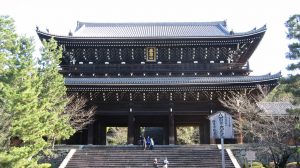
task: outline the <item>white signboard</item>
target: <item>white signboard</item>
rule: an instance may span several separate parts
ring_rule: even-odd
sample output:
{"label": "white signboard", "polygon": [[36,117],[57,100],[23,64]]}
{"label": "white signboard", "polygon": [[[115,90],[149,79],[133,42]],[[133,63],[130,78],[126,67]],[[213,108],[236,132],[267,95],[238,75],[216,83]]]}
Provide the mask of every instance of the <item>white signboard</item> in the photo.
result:
{"label": "white signboard", "polygon": [[220,133],[220,128],[221,124],[219,123],[223,123],[223,129],[224,127],[223,134],[223,138],[231,139],[234,138],[233,123],[232,116],[229,114],[223,111],[219,111],[213,114],[214,115],[209,116],[210,124],[210,138],[212,138],[216,139],[221,138]]}

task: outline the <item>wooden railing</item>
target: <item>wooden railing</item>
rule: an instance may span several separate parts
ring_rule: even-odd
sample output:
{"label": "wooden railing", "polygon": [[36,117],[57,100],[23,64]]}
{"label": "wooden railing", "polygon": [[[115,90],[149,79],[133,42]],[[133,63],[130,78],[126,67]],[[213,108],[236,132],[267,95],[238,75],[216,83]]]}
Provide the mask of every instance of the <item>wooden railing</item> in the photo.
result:
{"label": "wooden railing", "polygon": [[189,63],[183,63],[181,64],[106,64],[102,65],[90,64],[66,65],[61,65],[60,67],[61,73],[144,73],[142,72],[149,73],[174,72],[174,73],[197,72],[229,72],[227,71],[234,72],[250,72],[248,64],[244,65],[245,64],[232,63],[234,64],[220,63],[199,64]]}

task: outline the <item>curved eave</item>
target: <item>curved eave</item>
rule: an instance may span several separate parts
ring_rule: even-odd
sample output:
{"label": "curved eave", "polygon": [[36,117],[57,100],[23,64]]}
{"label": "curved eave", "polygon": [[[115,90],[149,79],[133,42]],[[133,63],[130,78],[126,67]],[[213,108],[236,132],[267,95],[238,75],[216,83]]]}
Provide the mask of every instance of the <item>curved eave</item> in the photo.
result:
{"label": "curved eave", "polygon": [[261,83],[278,81],[282,74],[278,73],[273,75],[255,76],[247,76],[225,77],[169,77],[165,78],[161,77],[139,78],[65,78],[65,85],[70,86],[128,86],[164,86],[162,85],[169,86],[177,86],[182,85],[187,86],[218,85],[218,86],[222,85],[223,86],[241,84],[257,84]]}
{"label": "curved eave", "polygon": [[179,39],[228,39],[243,38],[255,35],[264,34],[266,31],[266,26],[263,27],[259,29],[247,32],[241,33],[235,33],[230,35],[218,36],[162,36],[141,37],[92,37],[86,36],[88,37],[82,36],[65,36],[52,34],[38,30],[36,31],[40,39],[48,39],[52,37],[53,37],[58,40],[104,40],[113,40],[120,39],[124,40],[135,39]]}

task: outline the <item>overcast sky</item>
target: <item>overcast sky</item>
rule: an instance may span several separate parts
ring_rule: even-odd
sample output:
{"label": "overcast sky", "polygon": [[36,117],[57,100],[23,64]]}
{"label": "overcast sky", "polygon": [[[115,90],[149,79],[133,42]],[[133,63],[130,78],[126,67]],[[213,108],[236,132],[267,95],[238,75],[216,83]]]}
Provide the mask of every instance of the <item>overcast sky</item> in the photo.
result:
{"label": "overcast sky", "polygon": [[36,46],[41,46],[35,31],[36,24],[42,30],[49,29],[50,33],[63,35],[67,35],[70,30],[74,31],[77,21],[94,22],[191,22],[218,21],[227,20],[227,28],[236,32],[242,32],[251,30],[255,27],[259,28],[266,24],[267,26],[267,31],[262,41],[250,59],[250,67],[253,71],[252,75],[263,75],[269,73],[273,74],[281,71],[285,76],[288,72],[285,69],[289,61],[285,58],[285,54],[288,50],[287,46],[288,42],[286,38],[286,30],[284,23],[290,16],[297,13],[300,14],[300,0],[251,0],[247,1],[239,0],[155,0],[148,1],[144,0],[86,0],[82,1],[60,0],[0,0],[0,15],[10,15],[15,19],[18,33],[24,34],[35,37]]}

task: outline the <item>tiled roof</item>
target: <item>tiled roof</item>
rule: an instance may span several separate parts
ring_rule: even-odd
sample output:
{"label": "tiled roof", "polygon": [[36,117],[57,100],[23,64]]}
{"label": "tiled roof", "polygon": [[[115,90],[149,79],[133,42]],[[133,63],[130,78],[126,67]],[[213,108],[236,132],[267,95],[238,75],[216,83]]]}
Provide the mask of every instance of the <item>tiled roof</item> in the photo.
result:
{"label": "tiled roof", "polygon": [[[220,22],[177,22],[155,23],[96,23],[78,22],[77,27],[73,35],[75,37],[87,37],[110,38],[153,38],[158,37],[162,38],[171,37],[227,37],[234,36],[234,34],[229,32],[226,27],[226,22],[222,21]],[[265,31],[265,27],[257,30],[255,29],[246,33],[253,33],[261,31]],[[237,33],[237,35],[243,35],[243,33]]]}
{"label": "tiled roof", "polygon": [[285,115],[287,114],[286,110],[289,109],[300,108],[293,105],[289,102],[260,102],[257,104],[259,108],[263,110],[267,115]]}
{"label": "tiled roof", "polygon": [[235,76],[213,77],[156,77],[124,78],[120,77],[116,78],[65,78],[65,84],[68,85],[124,85],[200,85],[215,84],[215,85],[243,83],[250,83],[261,82],[266,81],[277,80],[281,77],[280,73],[278,73],[273,75],[253,76]]}
{"label": "tiled roof", "polygon": [[227,36],[229,33],[225,28],[224,22],[218,22],[196,23],[92,23],[78,22],[78,24],[74,36],[99,37],[143,37],[168,37],[181,36],[185,37],[198,36]]}

